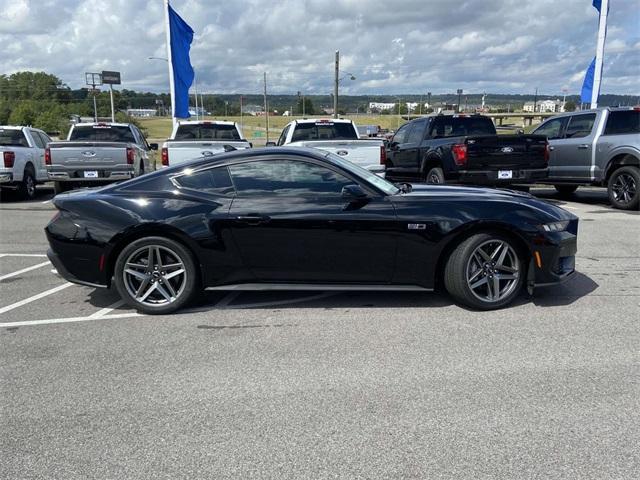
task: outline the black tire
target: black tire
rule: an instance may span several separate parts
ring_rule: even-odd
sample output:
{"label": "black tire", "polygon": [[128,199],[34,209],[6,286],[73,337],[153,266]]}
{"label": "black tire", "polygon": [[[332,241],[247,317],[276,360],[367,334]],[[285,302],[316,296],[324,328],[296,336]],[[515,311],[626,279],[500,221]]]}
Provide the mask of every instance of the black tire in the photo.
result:
{"label": "black tire", "polygon": [[[200,282],[197,268],[192,255],[188,249],[176,241],[163,237],[148,237],[137,240],[126,246],[119,255],[114,268],[114,275],[116,288],[124,301],[141,312],[148,314],[169,314],[187,305],[199,290]],[[149,262],[144,262],[144,258],[149,250],[160,253],[160,262],[157,261],[158,253],[153,253],[145,258],[151,258],[154,267],[149,266]],[[142,269],[131,266],[139,255],[142,259]],[[181,264],[176,270],[166,271],[167,276],[162,268],[163,263],[165,268],[169,268],[168,264],[175,265]],[[185,272],[170,276],[179,270]],[[129,274],[133,270],[141,275]],[[125,270],[125,265],[128,261],[130,266]],[[166,298],[167,293],[171,299]],[[157,265],[161,266],[160,270]]]}
{"label": "black tire", "polygon": [[554,187],[560,196],[568,196],[572,194],[578,189],[578,185],[554,185]]}
{"label": "black tire", "polygon": [[615,208],[625,210],[638,210],[640,203],[640,168],[632,166],[625,166],[615,170],[609,179],[607,191],[611,205]]}
{"label": "black tire", "polygon": [[[464,306],[480,310],[490,310],[502,308],[510,304],[521,292],[523,283],[526,276],[526,263],[517,245],[511,238],[498,234],[480,233],[472,236],[464,241],[452,252],[447,261],[444,273],[444,282],[446,289],[456,302]],[[487,247],[489,252],[500,243],[508,247],[502,266],[497,267],[485,264],[481,265],[475,261],[477,249]],[[489,299],[498,274],[502,277],[515,277],[511,279],[497,280],[497,295],[495,300]],[[472,289],[471,286],[484,280],[485,284]],[[506,270],[508,268],[517,270],[510,273]],[[483,287],[487,295],[483,298]],[[468,276],[475,277],[472,281]],[[496,257],[497,261],[502,251]],[[472,269],[475,265],[479,268]],[[501,286],[500,282],[506,282]]]}
{"label": "black tire", "polygon": [[69,189],[66,183],[64,182],[55,181],[54,184],[54,194],[57,195],[61,193],[63,193]]}
{"label": "black tire", "polygon": [[23,174],[23,180],[19,183],[18,188],[18,192],[19,196],[23,199],[29,200],[33,200],[36,196],[36,184],[35,175],[32,168],[28,166],[25,170]]}
{"label": "black tire", "polygon": [[425,177],[425,183],[432,184],[445,184],[445,178],[443,170],[441,167],[433,167],[427,170]]}

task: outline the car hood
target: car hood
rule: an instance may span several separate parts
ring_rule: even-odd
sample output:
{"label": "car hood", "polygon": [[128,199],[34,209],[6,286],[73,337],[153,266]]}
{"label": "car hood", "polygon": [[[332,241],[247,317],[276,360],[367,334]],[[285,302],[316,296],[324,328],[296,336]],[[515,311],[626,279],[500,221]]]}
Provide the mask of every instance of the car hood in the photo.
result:
{"label": "car hood", "polygon": [[443,185],[412,185],[412,191],[401,195],[401,201],[412,202],[423,202],[436,200],[458,202],[506,202],[526,206],[548,215],[554,220],[572,220],[578,218],[566,210],[547,201],[539,199],[528,193],[515,190]]}

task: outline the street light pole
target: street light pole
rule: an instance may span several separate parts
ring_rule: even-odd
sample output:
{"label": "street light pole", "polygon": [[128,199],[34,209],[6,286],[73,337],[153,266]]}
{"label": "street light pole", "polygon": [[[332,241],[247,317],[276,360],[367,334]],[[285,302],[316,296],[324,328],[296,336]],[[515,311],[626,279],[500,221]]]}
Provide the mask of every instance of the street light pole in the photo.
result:
{"label": "street light pole", "polygon": [[335,55],[335,69],[334,92],[334,103],[333,110],[334,108],[333,117],[338,119],[338,100],[339,78],[339,52],[340,51],[336,50]]}
{"label": "street light pole", "polygon": [[267,99],[267,75],[265,71],[264,73],[264,110],[266,121],[266,141],[268,144],[269,140],[269,115]]}

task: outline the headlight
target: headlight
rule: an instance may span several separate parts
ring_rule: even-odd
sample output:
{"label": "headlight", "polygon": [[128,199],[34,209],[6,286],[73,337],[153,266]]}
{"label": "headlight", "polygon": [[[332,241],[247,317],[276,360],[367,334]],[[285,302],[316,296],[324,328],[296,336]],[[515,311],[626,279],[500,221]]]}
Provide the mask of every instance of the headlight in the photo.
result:
{"label": "headlight", "polygon": [[567,227],[569,223],[569,220],[564,220],[566,221],[561,221],[549,223],[541,225],[540,226],[541,229],[547,232],[557,232],[564,231]]}

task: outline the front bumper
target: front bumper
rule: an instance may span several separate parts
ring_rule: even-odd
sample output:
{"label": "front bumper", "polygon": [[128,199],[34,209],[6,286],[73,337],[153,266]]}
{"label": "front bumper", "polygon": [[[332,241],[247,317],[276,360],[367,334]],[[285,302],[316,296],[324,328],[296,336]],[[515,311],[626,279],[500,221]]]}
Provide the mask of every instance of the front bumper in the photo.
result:
{"label": "front bumper", "polygon": [[529,279],[530,283],[535,287],[543,287],[562,283],[572,278],[575,274],[575,256],[577,252],[577,235],[569,231],[545,233],[533,238],[533,249],[532,264],[533,272],[530,272]]}
{"label": "front bumper", "polygon": [[528,184],[532,184],[544,179],[548,178],[548,168],[543,169],[531,169],[509,170],[513,173],[511,178],[499,178],[499,170],[461,170],[451,178],[460,183],[479,185],[495,185]]}

